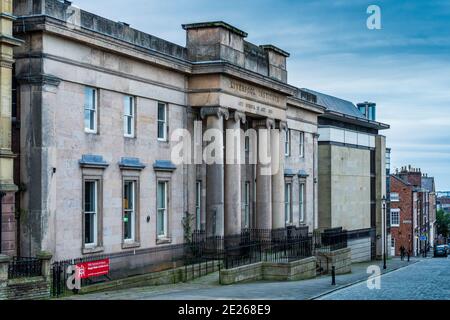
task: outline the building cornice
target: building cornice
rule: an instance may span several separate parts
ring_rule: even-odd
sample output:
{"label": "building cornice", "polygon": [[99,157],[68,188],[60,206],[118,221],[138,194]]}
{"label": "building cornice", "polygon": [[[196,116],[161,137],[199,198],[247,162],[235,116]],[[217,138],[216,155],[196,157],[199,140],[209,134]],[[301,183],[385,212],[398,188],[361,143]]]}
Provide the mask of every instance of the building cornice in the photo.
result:
{"label": "building cornice", "polygon": [[291,95],[288,99],[287,104],[291,106],[304,109],[313,112],[317,114],[322,114],[325,112],[326,108],[322,106],[309,101],[305,100],[292,96]]}
{"label": "building cornice", "polygon": [[15,38],[16,37],[9,36],[2,34],[0,34],[0,43],[3,44],[7,44],[14,47],[21,46],[24,42],[23,40]]}
{"label": "building cornice", "polygon": [[221,21],[213,21],[211,22],[202,22],[198,23],[182,24],[182,28],[185,30],[193,29],[208,28],[212,28],[221,27],[230,31],[244,38],[245,38],[249,35],[247,33],[225,22]]}
{"label": "building cornice", "polygon": [[21,74],[16,77],[19,83],[29,84],[33,84],[50,85],[58,87],[61,81],[61,79],[55,76],[48,74]]}
{"label": "building cornice", "polygon": [[287,96],[292,96],[297,88],[293,86],[254,72],[232,64],[227,61],[220,60],[216,61],[210,61],[193,63],[192,73],[193,75],[214,74],[225,74],[237,79],[247,81],[253,84],[264,87],[273,91],[275,91]]}
{"label": "building cornice", "polygon": [[153,49],[128,42],[102,33],[78,26],[75,28],[68,28],[69,23],[50,16],[42,15],[36,15],[32,16],[25,16],[19,17],[14,25],[14,33],[18,35],[30,32],[41,32],[53,34],[79,42],[100,48],[103,50],[140,60],[168,69],[176,70],[181,73],[190,73],[191,69],[191,64],[189,61],[172,56]]}
{"label": "building cornice", "polygon": [[366,119],[355,117],[333,111],[326,110],[324,114],[320,115],[320,117],[328,118],[329,119],[336,120],[353,124],[360,125],[360,126],[379,130],[385,130],[390,128],[391,127],[387,124],[382,123],[373,121]]}

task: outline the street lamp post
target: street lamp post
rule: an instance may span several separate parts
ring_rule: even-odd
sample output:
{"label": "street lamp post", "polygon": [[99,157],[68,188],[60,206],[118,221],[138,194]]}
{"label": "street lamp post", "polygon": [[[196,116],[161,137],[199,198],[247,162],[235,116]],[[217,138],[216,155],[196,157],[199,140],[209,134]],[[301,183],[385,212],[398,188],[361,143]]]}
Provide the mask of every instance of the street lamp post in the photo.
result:
{"label": "street lamp post", "polygon": [[383,258],[383,269],[385,269],[387,268],[386,264],[387,252],[387,225],[386,206],[386,197],[384,194],[382,199],[383,213],[383,221],[384,239],[382,239],[384,243]]}

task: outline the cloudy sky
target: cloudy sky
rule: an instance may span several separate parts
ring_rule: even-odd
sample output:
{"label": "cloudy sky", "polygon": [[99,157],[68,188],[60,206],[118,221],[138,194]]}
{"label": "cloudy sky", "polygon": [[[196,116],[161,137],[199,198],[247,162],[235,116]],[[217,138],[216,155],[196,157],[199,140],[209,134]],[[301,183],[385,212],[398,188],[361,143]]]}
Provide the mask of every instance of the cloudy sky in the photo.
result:
{"label": "cloudy sky", "polygon": [[[228,0],[224,1],[202,0],[127,0],[74,0],[74,4],[81,8],[108,18],[129,23],[135,28],[185,46],[185,34],[180,25],[184,23],[223,20],[249,33],[248,40],[256,44],[273,44],[291,53],[288,63],[289,81],[294,86],[305,87],[340,97],[357,103],[368,100],[377,103],[378,120],[390,124],[392,128],[385,132],[388,139],[388,146],[392,148],[392,168],[410,164],[436,177],[437,189],[450,191],[450,1],[444,0],[410,1],[318,0]],[[375,4],[381,8],[382,30],[368,30],[366,26],[367,6]]]}

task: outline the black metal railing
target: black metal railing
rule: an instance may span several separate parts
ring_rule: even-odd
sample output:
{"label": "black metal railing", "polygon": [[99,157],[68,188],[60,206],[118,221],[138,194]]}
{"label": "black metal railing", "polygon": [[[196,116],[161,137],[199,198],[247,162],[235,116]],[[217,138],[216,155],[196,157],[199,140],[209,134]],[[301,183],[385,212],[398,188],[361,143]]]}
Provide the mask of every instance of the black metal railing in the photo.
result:
{"label": "black metal railing", "polygon": [[340,228],[333,228],[331,229],[326,229],[322,231],[314,231],[312,235],[313,239],[313,244],[315,252],[329,252],[345,248],[347,248],[347,244],[348,238],[347,231]]}
{"label": "black metal railing", "polygon": [[109,271],[108,275],[94,278],[85,279],[81,279],[81,286],[85,286],[97,283],[124,278],[131,276],[160,271],[182,266],[188,261],[192,263],[199,261],[199,257],[195,259],[188,244],[177,244],[137,250],[131,250],[110,254],[93,255],[87,256],[81,258],[58,261],[52,264],[52,285],[51,290],[53,296],[61,296],[67,289],[66,284],[69,276],[68,267],[87,262],[109,259]]}
{"label": "black metal railing", "polygon": [[27,277],[33,277],[42,276],[42,260],[37,258],[25,257],[14,257],[12,261],[9,263],[8,270],[8,278],[11,279]]}
{"label": "black metal railing", "polygon": [[235,235],[222,237],[207,237],[204,231],[194,231],[192,245],[194,251],[202,256],[210,259],[223,260],[226,269],[263,261],[280,262],[289,262],[312,256],[312,238],[308,233],[308,227],[290,227],[285,229],[245,229],[239,235]]}
{"label": "black metal railing", "polygon": [[312,256],[313,252],[313,238],[308,233],[308,227],[290,227],[283,229],[244,229],[240,234],[228,236],[209,236],[203,231],[194,231],[189,241],[185,243],[137,250],[132,250],[111,254],[93,255],[80,258],[54,262],[52,266],[52,294],[56,297],[65,293],[67,289],[66,283],[69,277],[68,266],[75,266],[80,263],[109,259],[109,274],[89,279],[81,279],[81,287],[97,283],[143,274],[167,270],[179,267],[184,267],[186,280],[215,271],[223,264],[225,269],[261,261],[288,262]]}

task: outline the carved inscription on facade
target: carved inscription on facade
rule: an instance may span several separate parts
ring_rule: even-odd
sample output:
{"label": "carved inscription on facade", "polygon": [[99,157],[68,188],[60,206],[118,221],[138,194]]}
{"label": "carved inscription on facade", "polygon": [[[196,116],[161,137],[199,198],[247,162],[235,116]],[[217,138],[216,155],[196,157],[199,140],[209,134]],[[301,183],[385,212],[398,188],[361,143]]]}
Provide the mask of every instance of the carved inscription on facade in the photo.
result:
{"label": "carved inscription on facade", "polygon": [[278,105],[282,102],[280,96],[267,90],[266,90],[243,83],[238,81],[232,80],[230,80],[230,89],[234,90],[247,95],[254,98],[261,99],[270,103],[276,104]]}

